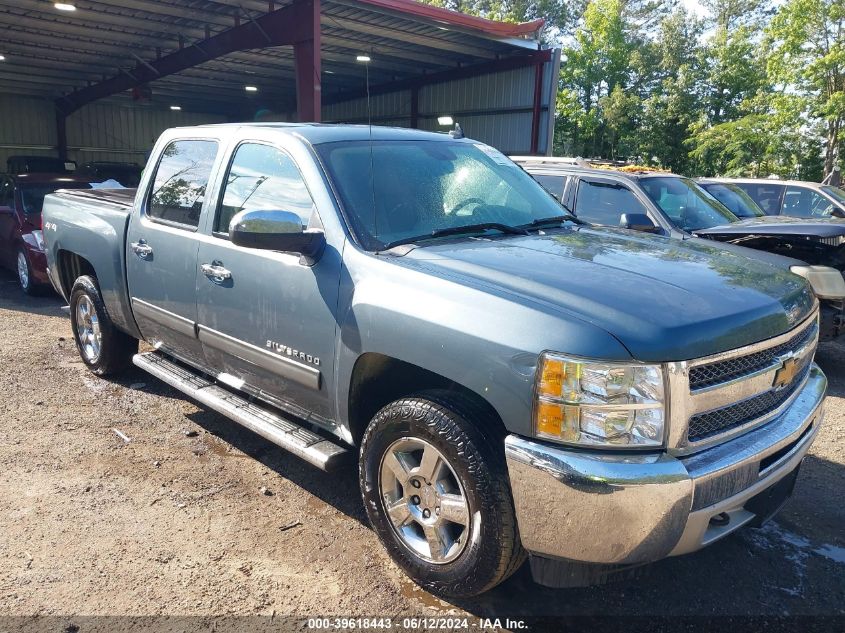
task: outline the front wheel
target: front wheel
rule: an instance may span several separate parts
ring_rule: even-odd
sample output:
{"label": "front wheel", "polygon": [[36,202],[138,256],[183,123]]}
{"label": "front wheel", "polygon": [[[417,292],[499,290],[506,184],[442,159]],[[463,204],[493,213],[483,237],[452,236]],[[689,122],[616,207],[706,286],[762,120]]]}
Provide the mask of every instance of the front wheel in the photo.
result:
{"label": "front wheel", "polygon": [[362,494],[370,522],[393,560],[417,583],[433,593],[456,597],[477,595],[500,583],[517,570],[526,557],[519,538],[503,452],[502,438],[496,427],[472,401],[460,395],[443,391],[431,391],[391,403],[377,414],[367,428],[361,448],[360,479]]}
{"label": "front wheel", "polygon": [[70,302],[70,314],[74,338],[82,360],[93,373],[102,376],[116,374],[126,369],[131,363],[132,356],[138,351],[138,341],[116,328],[109,316],[101,297],[99,289],[94,279],[89,276],[82,276],[76,280],[71,291]]}

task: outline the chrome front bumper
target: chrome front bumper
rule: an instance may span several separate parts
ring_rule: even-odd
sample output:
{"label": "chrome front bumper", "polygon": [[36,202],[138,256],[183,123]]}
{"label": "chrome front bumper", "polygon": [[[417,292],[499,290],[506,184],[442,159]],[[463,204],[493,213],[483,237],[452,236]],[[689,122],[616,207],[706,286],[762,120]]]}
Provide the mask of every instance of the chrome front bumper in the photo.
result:
{"label": "chrome front bumper", "polygon": [[815,364],[805,384],[789,408],[778,417],[759,428],[699,453],[675,457],[665,452],[654,454],[610,453],[564,448],[510,434],[505,441],[506,456],[522,544],[532,555],[578,562],[624,566],[646,563],[700,549],[759,517],[751,509],[760,504],[748,503],[796,470],[822,424],[827,379]]}

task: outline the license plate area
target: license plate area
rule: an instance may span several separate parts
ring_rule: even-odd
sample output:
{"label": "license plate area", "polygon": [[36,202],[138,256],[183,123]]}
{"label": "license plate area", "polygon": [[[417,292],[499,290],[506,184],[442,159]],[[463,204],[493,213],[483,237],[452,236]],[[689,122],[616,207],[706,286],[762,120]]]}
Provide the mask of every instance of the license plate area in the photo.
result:
{"label": "license plate area", "polygon": [[792,494],[799,473],[800,465],[790,473],[774,484],[748,500],[744,506],[747,511],[753,513],[756,517],[748,524],[753,527],[760,527],[779,511]]}

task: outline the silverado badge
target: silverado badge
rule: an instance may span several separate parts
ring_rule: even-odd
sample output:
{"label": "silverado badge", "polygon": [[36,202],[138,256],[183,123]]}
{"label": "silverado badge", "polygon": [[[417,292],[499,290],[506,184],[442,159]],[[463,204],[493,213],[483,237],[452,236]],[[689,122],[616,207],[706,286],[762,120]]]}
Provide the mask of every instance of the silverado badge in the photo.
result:
{"label": "silverado badge", "polygon": [[799,370],[798,361],[795,357],[789,357],[784,360],[781,366],[776,372],[774,377],[773,386],[774,389],[779,390],[784,388],[791,384]]}

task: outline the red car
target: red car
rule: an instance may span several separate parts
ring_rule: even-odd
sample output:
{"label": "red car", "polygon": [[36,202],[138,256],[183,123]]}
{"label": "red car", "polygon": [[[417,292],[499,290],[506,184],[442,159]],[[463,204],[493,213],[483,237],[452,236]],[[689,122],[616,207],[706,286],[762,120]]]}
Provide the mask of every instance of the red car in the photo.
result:
{"label": "red car", "polygon": [[16,271],[22,288],[28,294],[36,294],[50,287],[46,270],[47,266],[44,250],[41,215],[42,207],[45,195],[59,189],[91,188],[87,178],[64,174],[43,174],[33,173],[17,175],[0,175],[0,266]]}

